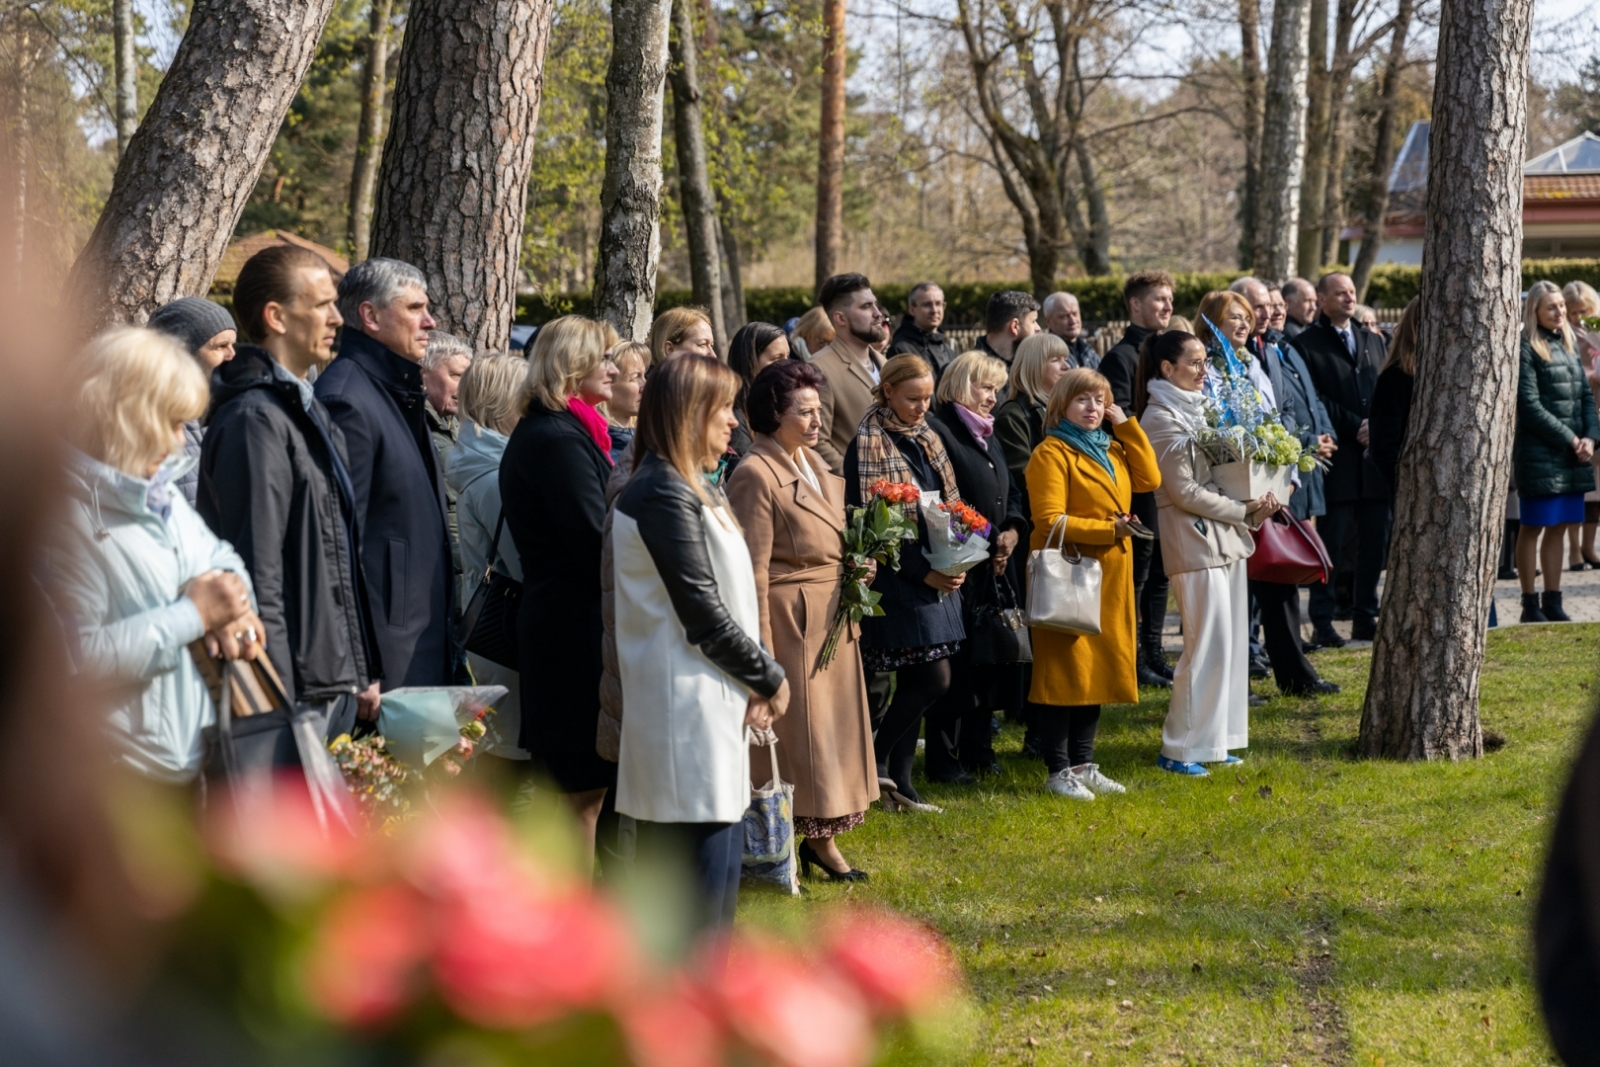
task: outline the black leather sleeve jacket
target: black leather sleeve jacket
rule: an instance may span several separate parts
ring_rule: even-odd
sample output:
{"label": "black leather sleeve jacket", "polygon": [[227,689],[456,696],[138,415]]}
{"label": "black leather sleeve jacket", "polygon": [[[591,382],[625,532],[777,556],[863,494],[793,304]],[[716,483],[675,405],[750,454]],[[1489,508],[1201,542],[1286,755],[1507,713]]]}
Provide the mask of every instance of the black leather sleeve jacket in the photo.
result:
{"label": "black leather sleeve jacket", "polygon": [[700,498],[673,467],[649,452],[643,458],[615,508],[635,521],[690,644],[698,647],[722,672],[764,697],[774,696],[784,679],[784,669],[733,618],[722,599],[706,541]]}

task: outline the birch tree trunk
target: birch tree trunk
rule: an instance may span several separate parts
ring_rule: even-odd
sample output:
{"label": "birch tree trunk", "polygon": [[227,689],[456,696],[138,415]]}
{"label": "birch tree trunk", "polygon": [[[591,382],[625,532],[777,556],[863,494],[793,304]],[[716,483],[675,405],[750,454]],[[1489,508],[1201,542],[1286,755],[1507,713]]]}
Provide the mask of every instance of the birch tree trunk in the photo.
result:
{"label": "birch tree trunk", "polygon": [[698,72],[698,41],[689,0],[673,0],[668,77],[672,87],[674,106],[674,128],[681,206],[684,213],[693,300],[710,315],[717,352],[726,354],[728,338],[722,303],[721,271],[715,197],[710,184]]}
{"label": "birch tree trunk", "polygon": [[1367,287],[1384,237],[1384,221],[1388,204],[1388,181],[1397,151],[1395,130],[1399,83],[1405,65],[1407,38],[1414,5],[1412,0],[1398,0],[1394,29],[1380,89],[1380,112],[1375,137],[1373,161],[1368,181],[1368,202],[1364,212],[1362,242],[1351,274],[1358,300],[1365,301]]}
{"label": "birch tree trunk", "polygon": [[1478,757],[1483,751],[1478,712],[1480,670],[1501,530],[1515,416],[1520,322],[1522,172],[1525,144],[1529,40],[1533,0],[1443,0],[1441,5],[1426,204],[1416,394],[1398,470],[1396,511],[1387,581],[1359,734],[1358,751],[1369,757],[1416,759]]}
{"label": "birch tree trunk", "polygon": [[143,322],[151,310],[177,297],[206,293],[240,215],[258,179],[287,110],[314,55],[333,0],[195,0],[187,30],[156,95],[118,164],[112,188],[95,228],[73,268],[67,287],[69,303],[91,330],[110,322]]}
{"label": "birch tree trunk", "polygon": [[593,302],[595,315],[611,324],[626,340],[645,341],[652,321],[660,247],[659,225],[662,173],[661,153],[664,87],[668,57],[671,0],[612,0],[613,49],[607,73],[606,152],[602,193],[602,223],[596,266]]}
{"label": "birch tree trunk", "polygon": [[378,167],[378,155],[383,136],[385,100],[392,0],[371,0],[369,35],[364,63],[361,107],[356,148],[352,169],[347,228],[347,238],[351,251],[351,262],[364,261],[369,255],[371,220]]}
{"label": "birch tree trunk", "polygon": [[1300,200],[1300,223],[1296,275],[1302,278],[1314,278],[1322,265],[1320,258],[1329,151],[1328,138],[1331,106],[1330,95],[1331,82],[1328,61],[1328,0],[1311,0],[1309,8],[1306,149]]}
{"label": "birch tree trunk", "polygon": [[138,124],[137,105],[137,70],[135,26],[133,0],[113,0],[113,40],[115,93],[114,99],[118,157],[126,153],[128,145]]}
{"label": "birch tree trunk", "polygon": [[371,240],[371,254],[411,262],[427,276],[434,311],[444,327],[480,351],[507,349],[515,305],[527,191],[554,0],[413,0],[399,60],[391,128],[382,154]]}
{"label": "birch tree trunk", "polygon": [[1305,104],[1309,33],[1308,0],[1275,0],[1269,57],[1259,173],[1260,183],[1255,240],[1254,274],[1277,281],[1290,276],[1296,264],[1299,237],[1298,214],[1305,148]]}
{"label": "birch tree trunk", "polygon": [[844,0],[823,0],[824,31],[815,248],[815,283],[819,290],[826,279],[837,272],[842,245],[842,194],[846,92],[846,12]]}
{"label": "birch tree trunk", "polygon": [[1240,64],[1243,83],[1243,135],[1245,154],[1245,165],[1239,212],[1241,231],[1239,247],[1239,264],[1248,270],[1256,262],[1258,247],[1257,225],[1262,154],[1262,127],[1263,91],[1259,52],[1260,9],[1258,0],[1239,0],[1239,20],[1241,36]]}

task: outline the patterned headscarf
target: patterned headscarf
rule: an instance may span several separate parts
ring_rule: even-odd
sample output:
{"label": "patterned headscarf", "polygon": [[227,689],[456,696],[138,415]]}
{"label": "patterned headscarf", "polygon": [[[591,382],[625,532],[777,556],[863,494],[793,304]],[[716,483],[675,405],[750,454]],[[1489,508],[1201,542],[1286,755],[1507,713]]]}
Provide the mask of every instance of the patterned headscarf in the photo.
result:
{"label": "patterned headscarf", "polygon": [[925,420],[915,425],[908,425],[900,421],[890,408],[875,404],[864,417],[857,432],[858,473],[863,501],[871,498],[870,486],[880,480],[915,484],[912,469],[890,435],[894,434],[912,438],[922,450],[943,486],[943,503],[952,503],[961,500],[955,474],[942,440]]}

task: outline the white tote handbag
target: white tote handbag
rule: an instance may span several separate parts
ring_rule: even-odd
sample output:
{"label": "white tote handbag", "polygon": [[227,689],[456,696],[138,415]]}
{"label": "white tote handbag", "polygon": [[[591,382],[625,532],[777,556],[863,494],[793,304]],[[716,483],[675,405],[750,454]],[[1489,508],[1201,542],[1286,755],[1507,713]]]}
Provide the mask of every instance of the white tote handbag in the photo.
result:
{"label": "white tote handbag", "polygon": [[1027,564],[1028,591],[1026,615],[1029,626],[1082,635],[1097,635],[1101,633],[1101,596],[1102,570],[1098,559],[1083,556],[1074,545],[1069,556],[1065,542],[1066,516],[1062,515],[1053,526],[1043,549],[1031,552]]}

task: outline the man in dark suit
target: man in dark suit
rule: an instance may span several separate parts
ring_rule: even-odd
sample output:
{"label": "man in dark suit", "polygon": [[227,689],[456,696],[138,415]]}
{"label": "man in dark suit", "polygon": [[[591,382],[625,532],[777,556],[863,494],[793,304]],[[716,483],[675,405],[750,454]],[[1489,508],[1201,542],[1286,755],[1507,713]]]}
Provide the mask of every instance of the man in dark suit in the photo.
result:
{"label": "man in dark suit", "polygon": [[1290,342],[1313,322],[1317,313],[1317,292],[1310,282],[1300,278],[1292,278],[1282,284],[1281,293],[1285,303],[1285,319],[1281,331]]}
{"label": "man in dark suit", "polygon": [[345,323],[338,356],[318,378],[314,391],[345,436],[355,507],[362,531],[362,562],[376,617],[376,633],[385,673],[384,688],[445,685],[455,680],[456,666],[451,632],[452,566],[441,466],[427,426],[421,362],[433,327],[424,277],[416,268],[394,259],[374,258],[352,267],[338,285],[338,306]]}
{"label": "man in dark suit", "polygon": [[[1148,337],[1165,329],[1173,313],[1174,279],[1165,269],[1133,273],[1125,281],[1123,294],[1131,322],[1121,339],[1104,357],[1098,368],[1111,385],[1114,402],[1129,416],[1136,414],[1133,400],[1140,348]],[[1168,584],[1158,538],[1151,540],[1133,538],[1133,559],[1135,594],[1139,617],[1137,674],[1140,685],[1170,687],[1172,674],[1162,654],[1161,636],[1166,614]],[[1132,511],[1152,532],[1159,529],[1154,493],[1134,493],[1132,499]]]}
{"label": "man in dark suit", "polygon": [[[1347,532],[1354,528],[1358,539],[1354,568],[1353,641],[1369,642],[1374,638],[1378,608],[1377,586],[1385,561],[1390,514],[1387,484],[1375,465],[1366,459],[1368,407],[1385,352],[1382,338],[1351,321],[1357,300],[1350,276],[1335,272],[1321,277],[1316,288],[1320,316],[1292,341],[1302,355],[1340,443],[1324,480],[1326,511],[1317,526],[1337,571]],[[1310,611],[1316,645],[1338,647],[1345,644],[1331,628],[1336,601],[1332,581],[1312,587]]]}

